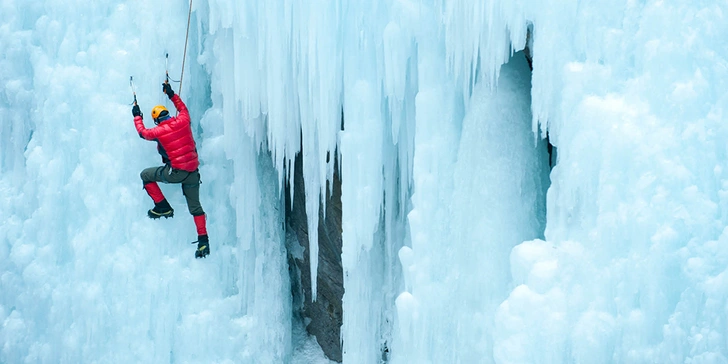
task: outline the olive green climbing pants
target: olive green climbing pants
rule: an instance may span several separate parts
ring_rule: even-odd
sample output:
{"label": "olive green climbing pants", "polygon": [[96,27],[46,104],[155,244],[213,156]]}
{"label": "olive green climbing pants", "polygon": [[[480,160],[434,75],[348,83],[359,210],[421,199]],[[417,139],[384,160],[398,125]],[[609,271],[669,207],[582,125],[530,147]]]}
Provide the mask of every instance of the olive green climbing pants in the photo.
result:
{"label": "olive green climbing pants", "polygon": [[204,214],[199,198],[200,175],[199,170],[191,172],[175,169],[168,165],[163,166],[146,168],[142,171],[140,175],[144,184],[151,182],[159,182],[173,184],[181,183],[183,194],[185,197],[190,215],[197,216]]}

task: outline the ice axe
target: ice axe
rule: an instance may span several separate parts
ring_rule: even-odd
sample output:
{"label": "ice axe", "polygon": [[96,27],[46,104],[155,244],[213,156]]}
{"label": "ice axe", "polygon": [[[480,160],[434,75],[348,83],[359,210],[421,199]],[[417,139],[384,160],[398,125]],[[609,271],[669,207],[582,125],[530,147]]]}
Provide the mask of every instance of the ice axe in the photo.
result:
{"label": "ice axe", "polygon": [[137,99],[134,85],[133,80],[133,76],[130,76],[130,86],[132,90],[133,94],[134,100],[132,104],[135,105],[137,105]]}
{"label": "ice axe", "polygon": [[165,53],[165,78],[167,83],[171,82],[170,81],[179,83],[181,81],[170,79],[169,74],[168,68],[168,64],[169,54],[167,53]]}
{"label": "ice axe", "polygon": [[168,83],[169,83],[168,65],[168,60],[169,54],[167,53],[165,53],[165,76],[166,78],[165,82]]}
{"label": "ice axe", "polygon": [[[170,79],[168,69],[168,62],[169,56],[168,52],[166,53],[165,54],[165,83],[168,84],[169,84]],[[180,82],[182,81],[171,80],[174,82]],[[179,114],[179,110],[177,110],[177,115]],[[180,92],[181,90],[181,84],[180,86]]]}

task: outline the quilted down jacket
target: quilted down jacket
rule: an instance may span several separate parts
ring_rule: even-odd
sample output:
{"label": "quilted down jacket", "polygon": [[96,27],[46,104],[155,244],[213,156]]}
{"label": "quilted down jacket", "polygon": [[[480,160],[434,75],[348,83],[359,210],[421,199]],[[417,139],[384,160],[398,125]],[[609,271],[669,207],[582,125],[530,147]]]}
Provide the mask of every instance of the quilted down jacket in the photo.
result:
{"label": "quilted down jacket", "polygon": [[145,127],[141,116],[136,116],[134,119],[135,126],[139,134],[143,139],[150,140],[154,140],[158,142],[158,149],[165,163],[170,163],[173,168],[190,172],[197,170],[199,163],[197,151],[190,124],[190,117],[186,106],[178,95],[174,95],[171,100],[178,111],[178,116],[165,120],[155,127],[148,129]]}

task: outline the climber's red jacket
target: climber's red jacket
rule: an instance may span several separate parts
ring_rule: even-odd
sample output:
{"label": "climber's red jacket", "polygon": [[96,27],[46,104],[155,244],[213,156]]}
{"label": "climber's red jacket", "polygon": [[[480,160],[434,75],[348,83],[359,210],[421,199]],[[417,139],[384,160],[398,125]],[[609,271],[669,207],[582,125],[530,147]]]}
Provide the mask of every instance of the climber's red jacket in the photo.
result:
{"label": "climber's red jacket", "polygon": [[198,169],[199,164],[197,152],[191,129],[189,112],[179,96],[175,94],[171,99],[178,112],[178,116],[165,120],[158,125],[150,129],[145,128],[141,115],[134,118],[135,126],[140,136],[145,140],[157,140],[159,152],[162,154],[165,164],[168,160],[172,168],[192,172]]}

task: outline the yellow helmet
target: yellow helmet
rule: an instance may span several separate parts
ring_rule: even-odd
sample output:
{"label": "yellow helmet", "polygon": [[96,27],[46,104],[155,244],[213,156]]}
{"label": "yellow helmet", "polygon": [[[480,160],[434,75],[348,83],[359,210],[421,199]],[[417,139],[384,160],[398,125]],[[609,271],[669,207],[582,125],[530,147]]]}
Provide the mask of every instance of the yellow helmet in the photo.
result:
{"label": "yellow helmet", "polygon": [[160,122],[157,119],[161,117],[169,115],[168,109],[164,106],[162,105],[158,105],[152,108],[151,115],[155,122],[156,123]]}

